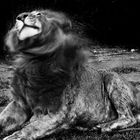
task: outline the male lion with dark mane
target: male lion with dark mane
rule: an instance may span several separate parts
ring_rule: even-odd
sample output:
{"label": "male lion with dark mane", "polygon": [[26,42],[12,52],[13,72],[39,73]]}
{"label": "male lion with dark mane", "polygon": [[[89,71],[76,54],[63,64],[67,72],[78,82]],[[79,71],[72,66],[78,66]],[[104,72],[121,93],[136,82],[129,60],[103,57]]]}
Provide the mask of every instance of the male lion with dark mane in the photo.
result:
{"label": "male lion with dark mane", "polygon": [[6,137],[4,140],[32,140],[44,137],[55,132],[74,127],[76,128],[91,129],[99,129],[103,132],[126,128],[135,124],[140,120],[139,109],[140,104],[139,102],[140,96],[139,91],[128,82],[117,74],[113,72],[103,71],[95,69],[93,64],[88,61],[87,51],[86,47],[90,47],[88,41],[74,32],[73,25],[69,18],[62,13],[46,10],[35,11],[23,13],[17,16],[15,25],[8,33],[6,37],[6,45],[8,46],[9,50],[15,57],[14,65],[15,67],[14,75],[12,83],[12,89],[13,101],[4,109],[0,115],[0,130],[1,134],[6,134],[15,131],[12,135]]}

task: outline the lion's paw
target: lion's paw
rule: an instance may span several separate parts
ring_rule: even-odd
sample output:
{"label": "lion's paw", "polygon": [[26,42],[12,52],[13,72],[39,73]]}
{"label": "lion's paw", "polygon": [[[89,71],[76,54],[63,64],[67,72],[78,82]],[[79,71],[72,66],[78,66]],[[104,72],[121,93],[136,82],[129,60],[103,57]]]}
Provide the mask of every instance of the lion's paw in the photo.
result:
{"label": "lion's paw", "polygon": [[112,130],[110,126],[111,125],[105,124],[99,124],[101,125],[97,125],[97,128],[101,130],[101,132],[111,132]]}
{"label": "lion's paw", "polygon": [[15,133],[11,135],[4,138],[3,140],[30,140],[30,139],[22,137],[20,133],[21,132],[15,132]]}

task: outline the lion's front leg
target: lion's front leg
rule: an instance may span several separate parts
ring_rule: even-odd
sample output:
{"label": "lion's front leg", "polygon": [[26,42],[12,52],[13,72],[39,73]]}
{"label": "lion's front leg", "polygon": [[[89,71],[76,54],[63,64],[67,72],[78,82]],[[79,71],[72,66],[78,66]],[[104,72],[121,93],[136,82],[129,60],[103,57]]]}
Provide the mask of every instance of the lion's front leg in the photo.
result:
{"label": "lion's front leg", "polygon": [[26,121],[28,117],[25,111],[16,101],[12,101],[12,102],[8,104],[6,108],[1,112],[0,117],[0,124],[1,130],[0,128],[0,133],[5,135],[7,133],[10,131],[16,130],[19,127]]}
{"label": "lion's front leg", "polygon": [[63,128],[68,124],[63,123],[65,116],[66,115],[62,112],[52,116],[48,115],[44,116],[44,115],[36,117],[33,116],[33,118],[31,120],[28,125],[27,125],[22,129],[21,130],[14,133],[12,135],[5,138],[3,139],[6,140],[24,140],[22,139],[29,140],[33,140],[39,138],[41,138],[47,135],[52,134],[52,133],[62,129]]}

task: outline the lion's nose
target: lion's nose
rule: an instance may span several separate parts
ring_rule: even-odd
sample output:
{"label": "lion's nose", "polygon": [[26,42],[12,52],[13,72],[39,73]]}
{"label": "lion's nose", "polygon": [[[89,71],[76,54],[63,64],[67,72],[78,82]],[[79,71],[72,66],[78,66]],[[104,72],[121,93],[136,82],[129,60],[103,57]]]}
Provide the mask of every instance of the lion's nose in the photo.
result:
{"label": "lion's nose", "polygon": [[28,15],[28,13],[23,13],[19,15],[18,15],[16,19],[19,20],[24,21],[25,19]]}

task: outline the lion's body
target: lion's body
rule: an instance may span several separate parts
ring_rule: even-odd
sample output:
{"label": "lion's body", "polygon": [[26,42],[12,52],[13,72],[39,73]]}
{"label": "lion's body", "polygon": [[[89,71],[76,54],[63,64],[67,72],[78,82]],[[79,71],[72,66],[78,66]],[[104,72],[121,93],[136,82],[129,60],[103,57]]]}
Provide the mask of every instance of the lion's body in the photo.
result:
{"label": "lion's body", "polygon": [[11,131],[17,131],[3,140],[20,140],[24,139],[29,140],[40,138],[58,131],[72,127],[81,127],[89,129],[100,129],[103,131],[110,131],[114,129],[122,129],[133,125],[138,121],[139,105],[139,91],[128,82],[117,74],[113,72],[102,71],[95,69],[93,64],[88,62],[87,51],[85,48],[89,45],[87,40],[80,37],[76,34],[72,34],[72,26],[70,20],[60,13],[45,10],[38,12],[24,13],[18,16],[16,25],[9,32],[6,39],[6,43],[10,51],[16,53],[15,70],[12,85],[13,89],[12,92],[13,100],[3,111],[0,115],[0,123],[1,129],[4,134]]}
{"label": "lion's body", "polygon": [[[48,65],[43,61],[39,62],[32,62],[27,66],[23,69],[18,69],[15,71],[15,75],[13,81],[14,92],[13,93],[14,97],[19,99],[20,100],[24,100],[19,98],[23,97],[26,102],[24,103],[29,105],[35,113],[39,113],[35,111],[40,111],[45,114],[49,112],[58,112],[61,107],[61,100],[62,96],[65,96],[65,90],[70,93],[66,93],[68,97],[72,95],[72,100],[71,107],[75,110],[75,114],[83,115],[85,113],[89,113],[95,123],[99,123],[103,122],[109,118],[109,113],[111,112],[110,107],[110,103],[108,97],[109,96],[105,89],[104,72],[102,71],[98,71],[91,67],[93,65],[91,64],[87,65],[76,72],[76,80],[74,76],[74,78],[70,79],[70,77],[66,74],[62,72],[52,72],[50,65]],[[22,85],[21,87],[17,85]],[[107,110],[108,106],[110,108]]]}
{"label": "lion's body", "polygon": [[[93,63],[88,63],[83,65],[75,72],[73,78],[63,72],[53,72],[52,69],[53,60],[49,65],[45,58],[43,62],[42,58],[41,60],[32,61],[21,70],[21,68],[15,71],[15,76],[13,82],[13,86],[15,90],[13,94],[16,100],[22,100],[21,97],[23,97],[26,102],[23,104],[27,104],[30,107],[34,114],[38,115],[39,114],[54,114],[60,111],[62,107],[66,107],[65,115],[68,115],[65,122],[67,126],[75,124],[80,127],[86,128],[90,128],[94,127],[98,124],[104,123],[113,120],[117,118],[117,113],[115,107],[112,103],[111,98],[112,90],[117,88],[118,91],[123,93],[123,95],[117,93],[119,97],[115,97],[117,98],[121,97],[120,108],[122,104],[127,105],[134,109],[137,103],[134,95],[137,91],[130,83],[126,81],[117,74],[113,72],[104,71],[95,69]],[[21,88],[17,85],[22,85]]]}

